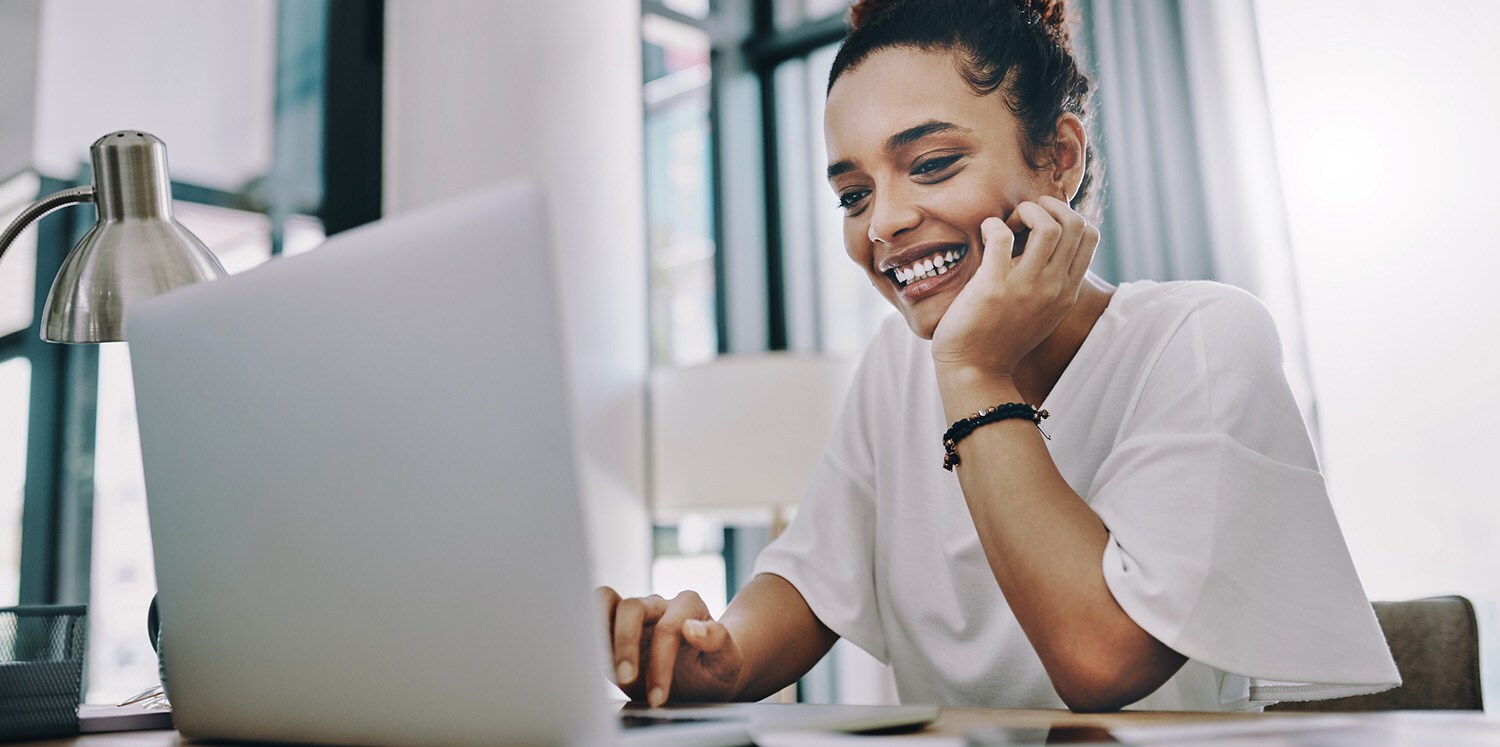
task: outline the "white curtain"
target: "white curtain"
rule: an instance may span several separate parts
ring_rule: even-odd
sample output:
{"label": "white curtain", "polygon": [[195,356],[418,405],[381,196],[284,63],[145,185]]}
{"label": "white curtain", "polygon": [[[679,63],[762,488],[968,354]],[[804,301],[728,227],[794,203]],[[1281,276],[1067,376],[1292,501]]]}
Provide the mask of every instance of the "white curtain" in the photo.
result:
{"label": "white curtain", "polygon": [[1113,280],[1213,279],[1247,289],[1266,302],[1280,329],[1289,381],[1316,444],[1318,432],[1285,209],[1276,160],[1252,0],[1085,0],[1081,5],[1082,26],[1077,41],[1094,72],[1098,83],[1098,135],[1104,162],[1106,208],[1098,268]]}

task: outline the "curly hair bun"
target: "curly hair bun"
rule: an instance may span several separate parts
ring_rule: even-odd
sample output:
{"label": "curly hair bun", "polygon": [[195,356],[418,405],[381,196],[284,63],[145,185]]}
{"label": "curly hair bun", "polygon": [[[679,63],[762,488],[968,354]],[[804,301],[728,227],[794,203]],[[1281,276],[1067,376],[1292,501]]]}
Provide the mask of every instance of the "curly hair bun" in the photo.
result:
{"label": "curly hair bun", "polygon": [[[998,11],[1007,5],[1020,11],[1034,22],[1044,27],[1050,37],[1061,46],[1067,47],[1070,40],[1069,14],[1066,0],[969,0],[990,4]],[[851,29],[861,28],[878,16],[893,8],[914,2],[923,3],[931,0],[855,0],[849,9],[849,20]]]}
{"label": "curly hair bun", "polygon": [[1066,48],[1070,40],[1070,34],[1069,15],[1066,0],[1016,0],[1016,4],[1029,15],[1037,19],[1059,45]]}

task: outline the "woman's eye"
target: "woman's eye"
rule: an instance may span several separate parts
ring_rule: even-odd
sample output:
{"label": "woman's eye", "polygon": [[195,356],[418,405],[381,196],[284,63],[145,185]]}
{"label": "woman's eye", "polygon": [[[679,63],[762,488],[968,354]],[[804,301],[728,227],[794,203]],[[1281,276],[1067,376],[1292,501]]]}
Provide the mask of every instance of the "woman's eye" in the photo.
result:
{"label": "woman's eye", "polygon": [[915,164],[910,172],[914,176],[930,175],[943,170],[952,165],[962,158],[962,154],[955,154],[926,159]]}
{"label": "woman's eye", "polygon": [[851,190],[851,191],[840,194],[838,198],[839,202],[839,207],[847,211],[854,207],[868,194],[868,190]]}

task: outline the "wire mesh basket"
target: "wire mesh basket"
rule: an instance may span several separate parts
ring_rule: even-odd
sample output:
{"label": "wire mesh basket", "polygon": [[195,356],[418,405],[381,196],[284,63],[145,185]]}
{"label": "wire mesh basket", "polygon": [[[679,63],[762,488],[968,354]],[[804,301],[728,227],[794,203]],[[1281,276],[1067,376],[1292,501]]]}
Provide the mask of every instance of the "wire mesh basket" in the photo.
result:
{"label": "wire mesh basket", "polygon": [[70,606],[37,606],[0,608],[0,741],[72,735],[78,733],[78,718],[86,637],[86,605]]}

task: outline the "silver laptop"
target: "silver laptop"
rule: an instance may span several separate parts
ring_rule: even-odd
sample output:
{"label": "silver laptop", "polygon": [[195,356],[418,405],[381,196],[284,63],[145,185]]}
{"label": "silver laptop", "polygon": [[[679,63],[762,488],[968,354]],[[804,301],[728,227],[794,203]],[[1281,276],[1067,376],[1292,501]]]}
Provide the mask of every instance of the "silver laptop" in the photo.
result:
{"label": "silver laptop", "polygon": [[540,196],[528,184],[511,183],[339,235],[314,252],[272,262],[235,277],[179,290],[133,308],[128,323],[161,611],[166,672],[177,727],[188,737],[335,744],[584,744],[731,745],[748,743],[750,730],[786,726],[869,730],[933,719],[934,709],[804,709],[746,708],[632,713],[625,728],[609,702],[603,621],[592,599],[566,392],[556,276]]}

